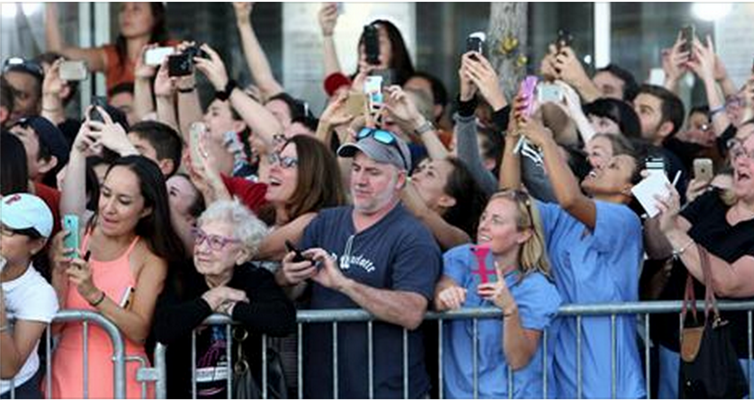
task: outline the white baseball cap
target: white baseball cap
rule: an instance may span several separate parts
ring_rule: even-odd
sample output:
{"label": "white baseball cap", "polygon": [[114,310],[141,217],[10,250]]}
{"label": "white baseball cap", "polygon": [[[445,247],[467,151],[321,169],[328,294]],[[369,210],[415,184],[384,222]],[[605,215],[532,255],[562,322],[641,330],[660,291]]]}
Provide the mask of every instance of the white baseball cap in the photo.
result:
{"label": "white baseball cap", "polygon": [[46,203],[40,198],[34,195],[23,193],[18,193],[2,197],[2,202],[0,206],[0,219],[3,225],[14,230],[33,229],[43,237],[47,238],[51,235],[53,227],[53,215]]}

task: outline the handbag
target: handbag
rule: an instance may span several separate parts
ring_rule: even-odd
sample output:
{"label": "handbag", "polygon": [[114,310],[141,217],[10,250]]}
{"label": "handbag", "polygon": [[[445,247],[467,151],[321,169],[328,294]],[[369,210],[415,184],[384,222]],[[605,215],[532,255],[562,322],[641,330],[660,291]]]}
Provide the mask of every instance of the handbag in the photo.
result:
{"label": "handbag", "polygon": [[[692,275],[687,276],[686,287],[681,314],[681,358],[679,372],[679,398],[743,398],[749,394],[749,387],[738,359],[737,354],[730,337],[728,322],[721,319],[718,308],[711,277],[708,252],[700,246],[698,246],[705,287],[705,315],[703,324],[698,323]],[[689,304],[695,325],[687,328],[685,323]]]}
{"label": "handbag", "polygon": [[[241,327],[242,335],[236,338],[237,348],[237,356],[233,368],[233,398],[238,399],[259,399],[263,398],[261,367],[259,374],[255,374],[243,350],[243,343],[248,337],[248,332]],[[281,359],[277,351],[271,347],[267,347],[267,380],[266,384],[267,390],[267,398],[272,399],[288,399],[288,394],[286,381]]]}

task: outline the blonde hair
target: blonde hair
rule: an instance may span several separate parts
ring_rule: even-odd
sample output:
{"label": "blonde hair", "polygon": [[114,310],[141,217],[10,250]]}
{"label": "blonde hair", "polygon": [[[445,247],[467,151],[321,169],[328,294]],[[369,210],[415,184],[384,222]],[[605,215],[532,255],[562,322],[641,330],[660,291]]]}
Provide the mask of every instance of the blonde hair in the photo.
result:
{"label": "blonde hair", "polygon": [[520,267],[522,271],[521,279],[532,272],[539,272],[548,277],[551,277],[551,269],[549,260],[547,256],[545,243],[543,226],[538,208],[534,205],[530,196],[526,193],[519,190],[508,189],[493,194],[489,200],[488,204],[497,199],[506,199],[513,202],[516,206],[517,212],[516,221],[516,225],[519,231],[528,229],[531,231],[531,235],[527,241],[521,245],[519,252]]}

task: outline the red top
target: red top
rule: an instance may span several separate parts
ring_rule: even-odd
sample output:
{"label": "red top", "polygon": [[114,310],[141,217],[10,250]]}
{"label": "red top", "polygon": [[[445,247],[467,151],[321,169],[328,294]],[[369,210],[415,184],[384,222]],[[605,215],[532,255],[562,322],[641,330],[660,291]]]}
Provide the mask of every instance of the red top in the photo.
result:
{"label": "red top", "polygon": [[[135,63],[125,59],[125,65],[119,58],[115,44],[108,44],[101,47],[101,48],[105,53],[106,60],[105,71],[107,91],[109,93],[111,89],[120,84],[125,83],[133,83],[135,79],[134,73]],[[180,42],[176,40],[168,40],[167,42],[160,45],[169,46],[177,46]]]}
{"label": "red top", "polygon": [[261,208],[268,203],[265,198],[267,189],[267,185],[263,183],[252,182],[246,179],[238,177],[227,177],[222,174],[222,180],[230,194],[238,197],[240,201],[256,214],[258,214]]}
{"label": "red top", "polygon": [[34,194],[42,199],[51,210],[53,217],[53,229],[50,237],[52,237],[61,230],[60,203],[61,195],[60,191],[38,182],[34,182]]}

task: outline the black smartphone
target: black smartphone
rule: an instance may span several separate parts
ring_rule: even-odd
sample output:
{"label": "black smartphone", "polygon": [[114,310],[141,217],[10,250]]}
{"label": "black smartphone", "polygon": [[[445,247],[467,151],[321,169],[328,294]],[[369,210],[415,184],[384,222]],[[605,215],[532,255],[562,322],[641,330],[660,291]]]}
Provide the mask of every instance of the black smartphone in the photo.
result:
{"label": "black smartphone", "polygon": [[685,25],[681,30],[681,35],[684,42],[681,48],[681,52],[691,52],[692,48],[693,41],[695,36],[695,25]]}
{"label": "black smartphone", "polygon": [[363,38],[365,49],[365,54],[367,63],[371,65],[380,65],[380,52],[379,35],[377,27],[373,25],[365,25],[363,33]]}
{"label": "black smartphone", "polygon": [[485,41],[483,37],[476,33],[468,36],[466,40],[466,52],[474,51],[480,54],[484,55],[484,45]]}
{"label": "black smartphone", "polygon": [[93,96],[92,99],[91,104],[93,107],[89,114],[89,120],[92,121],[103,122],[104,124],[104,119],[100,112],[98,111],[96,107],[101,107],[99,108],[105,109],[107,102],[106,98],[101,96]]}
{"label": "black smartphone", "polygon": [[559,29],[557,34],[556,47],[558,51],[565,47],[570,47],[573,41],[573,37],[571,33],[567,30],[563,29]]}
{"label": "black smartphone", "polygon": [[310,261],[310,259],[303,256],[302,252],[293,245],[293,243],[286,239],[285,244],[285,245],[288,251],[290,252],[294,252],[295,254],[294,258],[292,260],[293,262],[297,262]]}

